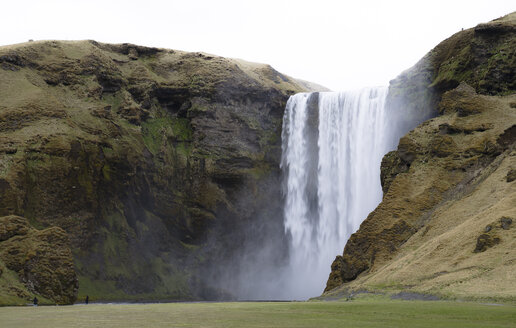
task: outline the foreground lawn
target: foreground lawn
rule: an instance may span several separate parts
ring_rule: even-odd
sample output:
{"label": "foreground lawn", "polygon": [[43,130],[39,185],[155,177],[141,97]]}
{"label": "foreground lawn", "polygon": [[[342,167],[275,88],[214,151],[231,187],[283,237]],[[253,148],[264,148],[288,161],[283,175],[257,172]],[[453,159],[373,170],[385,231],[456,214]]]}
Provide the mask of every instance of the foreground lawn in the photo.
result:
{"label": "foreground lawn", "polygon": [[264,302],[200,303],[138,304],[98,304],[66,306],[14,307],[0,308],[0,327],[125,327],[302,327],[469,327],[516,327],[516,305],[486,305],[471,303],[407,301],[355,301],[353,302]]}

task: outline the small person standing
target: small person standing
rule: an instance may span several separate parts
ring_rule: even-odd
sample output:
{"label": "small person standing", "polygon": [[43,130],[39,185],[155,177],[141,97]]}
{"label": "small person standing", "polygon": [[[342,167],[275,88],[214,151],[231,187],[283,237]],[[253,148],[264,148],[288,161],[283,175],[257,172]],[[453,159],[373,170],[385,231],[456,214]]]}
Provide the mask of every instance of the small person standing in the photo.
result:
{"label": "small person standing", "polygon": [[85,304],[88,304],[89,302],[89,296],[87,295],[85,299]]}
{"label": "small person standing", "polygon": [[34,297],[33,301],[33,305],[36,306],[38,305],[38,301],[37,297]]}

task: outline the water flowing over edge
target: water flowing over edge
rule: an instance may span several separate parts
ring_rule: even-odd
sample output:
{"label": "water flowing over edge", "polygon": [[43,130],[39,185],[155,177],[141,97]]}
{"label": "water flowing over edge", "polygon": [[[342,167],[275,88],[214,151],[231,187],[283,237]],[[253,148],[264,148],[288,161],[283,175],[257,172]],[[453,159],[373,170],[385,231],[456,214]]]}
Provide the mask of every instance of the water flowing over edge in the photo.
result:
{"label": "water flowing over edge", "polygon": [[283,283],[284,298],[303,299],[319,295],[323,290],[330,271],[331,264],[336,255],[341,253],[348,238],[381,200],[380,166],[383,155],[394,147],[392,141],[397,133],[393,131],[395,124],[388,124],[396,119],[385,114],[385,103],[388,87],[378,87],[345,92],[302,93],[290,97],[284,115],[282,137],[282,156],[283,190],[285,197],[284,220],[285,231],[289,239],[289,264],[285,271],[288,277]]}
{"label": "water flowing over edge", "polygon": [[[221,265],[222,278],[218,277],[220,289],[232,291],[239,300],[304,300],[322,294],[331,269],[331,264],[336,255],[340,255],[350,235],[358,229],[361,223],[383,198],[380,180],[380,167],[383,156],[397,146],[400,137],[407,132],[407,126],[415,126],[425,118],[422,112],[419,121],[409,122],[400,104],[386,106],[388,87],[363,88],[357,91],[301,93],[290,96],[283,116],[282,137],[282,155],[280,167],[282,173],[283,213],[273,213],[265,211],[269,216],[262,222],[271,229],[282,227],[284,231],[269,231],[271,235],[260,235],[258,239],[253,230],[249,230],[250,238],[242,248],[239,256]],[[281,220],[283,224],[273,225],[268,220]]]}

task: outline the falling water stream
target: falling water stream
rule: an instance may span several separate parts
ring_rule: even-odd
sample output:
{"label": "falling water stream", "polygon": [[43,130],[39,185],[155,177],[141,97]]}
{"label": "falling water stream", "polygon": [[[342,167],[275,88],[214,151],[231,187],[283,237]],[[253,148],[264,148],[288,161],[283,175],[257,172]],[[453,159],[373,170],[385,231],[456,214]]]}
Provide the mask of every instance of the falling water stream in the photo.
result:
{"label": "falling water stream", "polygon": [[381,201],[380,166],[383,155],[395,146],[392,141],[395,134],[392,122],[393,117],[388,117],[385,112],[386,86],[377,88],[367,88],[353,92],[329,92],[296,94],[289,99],[284,116],[282,136],[282,156],[281,167],[283,172],[285,201],[284,216],[285,231],[288,235],[290,244],[289,253],[288,278],[284,283],[285,293],[292,299],[303,299],[319,295],[323,290],[330,271],[331,263],[337,254],[341,254],[345,244],[350,235],[357,230],[360,224]]}
{"label": "falling water stream", "polygon": [[[264,235],[262,240],[243,249],[243,255],[235,261],[237,270],[226,264],[224,272],[237,273],[222,280],[222,289],[236,291],[237,298],[245,300],[303,300],[320,295],[323,291],[336,255],[341,254],[348,239],[382,200],[382,190],[380,180],[380,167],[383,156],[396,147],[401,136],[431,116],[430,112],[422,110],[416,115],[408,116],[405,105],[398,103],[386,106],[388,87],[363,88],[357,91],[300,93],[291,96],[287,103],[283,118],[281,171],[284,200],[283,225],[286,239],[276,240],[281,234]],[[286,259],[281,247],[288,246]]]}

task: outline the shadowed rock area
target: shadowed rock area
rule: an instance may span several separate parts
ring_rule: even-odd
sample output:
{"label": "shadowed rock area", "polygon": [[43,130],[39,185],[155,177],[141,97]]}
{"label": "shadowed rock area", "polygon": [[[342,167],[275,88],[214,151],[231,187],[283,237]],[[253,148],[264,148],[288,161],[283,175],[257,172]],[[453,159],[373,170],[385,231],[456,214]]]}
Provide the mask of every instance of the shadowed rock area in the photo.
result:
{"label": "shadowed rock area", "polygon": [[[514,300],[516,280],[510,272],[516,271],[515,232],[507,223],[515,217],[516,191],[513,176],[516,160],[515,142],[516,112],[513,105],[516,101],[516,13],[456,34],[441,43],[412,68],[391,81],[387,106],[402,106],[407,113],[406,122],[399,128],[406,131],[415,121],[411,113],[424,112],[431,118],[401,138],[397,150],[387,154],[382,161],[381,177],[384,194],[383,201],[367,218],[347,242],[342,255],[335,258],[325,291],[329,295],[364,289],[374,291],[416,292],[436,295],[441,297],[490,298]],[[503,218],[507,229],[501,227]],[[485,231],[487,225],[493,228]]]}
{"label": "shadowed rock area", "polygon": [[[184,300],[229,298],[232,291],[217,289],[218,269],[229,258],[238,258],[240,250],[261,244],[265,235],[278,242],[277,250],[284,249],[279,174],[281,119],[289,95],[312,88],[308,82],[299,82],[276,71],[272,67],[205,54],[144,47],[128,44],[114,45],[88,41],[73,42],[43,41],[0,47],[0,216],[17,215],[27,218],[33,227],[41,230],[32,234],[41,237],[51,232],[59,236],[58,244],[68,236],[79,281],[79,299],[89,295],[91,300],[147,300],[151,299]],[[21,267],[24,262],[14,255],[4,265],[18,273],[30,291],[61,303],[71,303],[75,298],[73,290],[47,292],[50,281],[40,281],[32,287],[27,282],[32,280]],[[277,251],[279,261],[285,254]]]}

